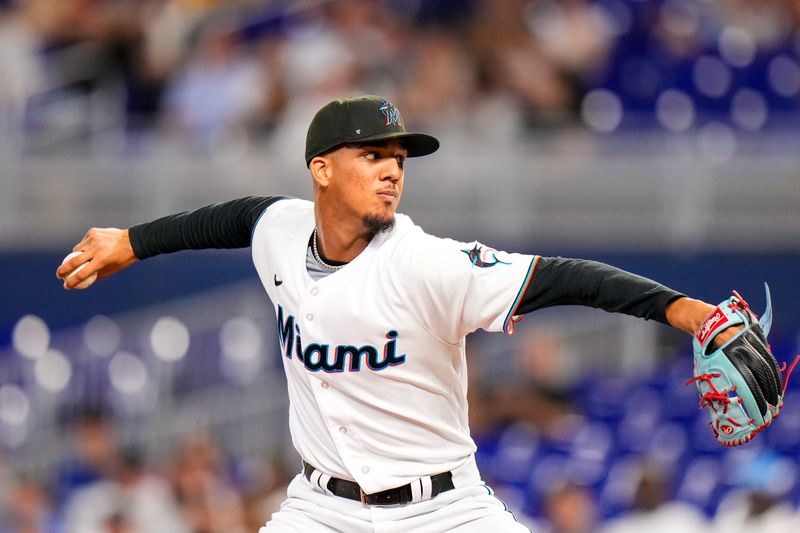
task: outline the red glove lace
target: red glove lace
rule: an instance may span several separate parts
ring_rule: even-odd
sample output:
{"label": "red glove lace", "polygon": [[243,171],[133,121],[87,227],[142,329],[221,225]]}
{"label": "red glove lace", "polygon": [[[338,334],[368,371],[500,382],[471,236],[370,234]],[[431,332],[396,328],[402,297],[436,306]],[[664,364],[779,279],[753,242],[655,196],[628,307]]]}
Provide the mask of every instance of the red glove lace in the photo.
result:
{"label": "red glove lace", "polygon": [[[716,412],[715,402],[721,403],[723,408],[723,414],[727,414],[728,406],[732,400],[728,396],[729,389],[718,390],[714,384],[711,378],[717,378],[722,375],[718,373],[702,374],[689,379],[686,383],[687,385],[699,381],[703,381],[707,383],[711,390],[706,392],[700,399],[699,407],[701,411],[706,404]],[[730,391],[736,391],[736,385],[731,387]],[[738,398],[739,403],[742,402],[741,398]]]}
{"label": "red glove lace", "polygon": [[783,387],[782,396],[785,396],[786,388],[790,377],[793,371],[800,360],[800,353],[795,358],[791,365],[789,366],[787,371],[787,364],[788,363],[784,362],[779,369],[781,373],[786,372]]}

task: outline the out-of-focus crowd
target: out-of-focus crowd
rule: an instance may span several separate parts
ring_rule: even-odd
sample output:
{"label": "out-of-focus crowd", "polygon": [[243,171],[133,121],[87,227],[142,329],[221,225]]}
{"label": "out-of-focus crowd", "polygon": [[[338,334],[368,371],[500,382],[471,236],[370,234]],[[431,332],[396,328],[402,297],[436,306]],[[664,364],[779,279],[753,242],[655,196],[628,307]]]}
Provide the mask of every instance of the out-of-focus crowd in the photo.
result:
{"label": "out-of-focus crowd", "polygon": [[781,107],[796,111],[800,79],[800,6],[792,0],[728,0],[724,2],[684,0],[335,0],[2,0],[0,18],[0,115],[22,127],[34,148],[51,149],[118,126],[131,138],[155,128],[178,133],[194,147],[204,151],[225,143],[263,139],[293,116],[301,123],[322,104],[332,98],[367,92],[388,95],[401,107],[408,123],[421,128],[442,124],[502,131],[585,124],[601,132],[617,128],[622,108],[659,114],[660,126],[677,131],[691,127],[694,110],[721,111],[723,106],[734,106],[734,120],[746,129],[760,129],[766,120],[764,108]]}
{"label": "out-of-focus crowd", "polygon": [[69,422],[64,437],[72,440],[73,453],[63,459],[57,470],[46,481],[13,475],[11,466],[0,463],[0,532],[5,533],[223,533],[252,532],[258,530],[284,499],[288,475],[281,460],[272,458],[240,460],[231,459],[207,434],[187,435],[174,450],[154,455],[164,462],[157,464],[148,463],[143,451],[120,445],[118,432],[100,410],[81,412]]}
{"label": "out-of-focus crowd", "polygon": [[[675,434],[660,439],[660,450],[620,454],[606,477],[591,466],[614,446],[599,417],[582,412],[581,403],[551,384],[547,387],[538,375],[523,389],[499,390],[487,395],[471,377],[470,412],[472,433],[478,444],[478,461],[485,480],[534,533],[669,533],[673,532],[704,533],[710,529],[741,533],[794,533],[800,526],[800,513],[786,492],[797,483],[797,462],[765,447],[763,435],[746,448],[721,456],[717,450],[685,454],[686,440]],[[0,533],[238,533],[258,531],[286,497],[286,486],[299,468],[297,457],[238,457],[225,451],[209,433],[188,434],[158,450],[133,448],[103,411],[92,408],[78,412],[65,422],[63,438],[71,440],[71,451],[42,479],[20,474],[0,460]],[[672,455],[675,460],[689,462],[684,478],[663,459]],[[606,398],[605,402],[638,401],[634,391],[624,389],[620,398]],[[617,430],[623,441],[630,436],[623,422]],[[709,510],[707,497],[713,494],[717,500]],[[720,481],[728,488],[720,495]]]}
{"label": "out-of-focus crowd", "polygon": [[374,0],[313,1],[309,2],[176,0],[29,0],[6,9],[0,46],[13,69],[0,82],[2,107],[18,109],[29,133],[55,128],[72,113],[87,122],[109,120],[74,106],[103,107],[111,100],[117,103],[118,118],[129,130],[140,131],[158,126],[182,132],[191,143],[203,149],[241,134],[257,138],[268,133],[289,113],[315,109],[330,98],[365,92],[389,94],[402,106],[406,121],[420,127],[439,121],[470,116],[480,122],[499,111],[520,113],[535,125],[573,120],[590,75],[604,61],[610,46],[610,30],[591,1],[550,2],[542,13],[523,0],[394,2]]}

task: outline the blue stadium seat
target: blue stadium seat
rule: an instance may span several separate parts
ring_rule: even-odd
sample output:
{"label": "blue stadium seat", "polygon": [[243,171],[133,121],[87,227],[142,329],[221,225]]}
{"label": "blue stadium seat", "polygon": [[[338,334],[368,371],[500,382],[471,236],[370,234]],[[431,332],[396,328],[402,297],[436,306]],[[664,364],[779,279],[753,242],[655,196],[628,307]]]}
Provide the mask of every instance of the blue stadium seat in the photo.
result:
{"label": "blue stadium seat", "polygon": [[643,453],[651,447],[651,443],[657,428],[660,422],[660,409],[656,409],[650,410],[648,406],[637,412],[632,411],[621,420],[617,428],[617,442],[619,449],[626,452]]}
{"label": "blue stadium seat", "polygon": [[530,473],[527,485],[524,487],[527,492],[526,511],[532,514],[538,514],[542,511],[541,505],[547,493],[561,484],[571,482],[567,475],[567,468],[568,456],[562,452],[550,452],[539,456]]}
{"label": "blue stadium seat", "polygon": [[676,423],[659,423],[654,430],[653,437],[651,440],[647,455],[657,461],[661,464],[669,467],[674,471],[681,471],[684,460],[689,452],[689,439],[687,430],[684,425]]}
{"label": "blue stadium seat", "polygon": [[695,418],[700,411],[697,389],[694,384],[686,385],[686,376],[682,379],[673,379],[669,386],[665,389],[664,396],[664,403],[670,407],[666,411],[665,415],[672,420],[683,422],[688,424]]}
{"label": "blue stadium seat", "polygon": [[778,417],[774,420],[772,424],[763,434],[770,447],[779,452],[797,456],[800,455],[800,396],[791,393],[796,391],[789,390],[784,401],[784,405]]}
{"label": "blue stadium seat", "polygon": [[634,493],[639,476],[641,457],[636,454],[626,454],[617,458],[611,465],[606,478],[599,492],[599,498],[598,505],[601,517],[605,519],[616,516],[630,509],[633,501]]}
{"label": "blue stadium seat", "polygon": [[532,425],[524,423],[516,423],[505,429],[498,439],[496,450],[491,461],[491,466],[494,479],[504,483],[515,484],[522,486],[528,481],[530,474],[539,453],[540,439],[539,432]]}
{"label": "blue stadium seat", "polygon": [[711,429],[709,426],[710,419],[708,414],[699,410],[697,415],[690,425],[690,441],[694,452],[698,454],[721,454],[726,448],[722,447],[714,437]]}
{"label": "blue stadium seat", "polygon": [[617,377],[588,377],[581,389],[583,393],[580,403],[586,414],[592,418],[614,423],[623,416],[625,399],[632,383],[628,378],[619,376]]}
{"label": "blue stadium seat", "polygon": [[703,509],[708,516],[713,516],[722,493],[722,477],[724,473],[720,459],[711,455],[700,455],[693,458],[688,464],[681,479],[678,481],[676,495],[677,499],[693,504]]}

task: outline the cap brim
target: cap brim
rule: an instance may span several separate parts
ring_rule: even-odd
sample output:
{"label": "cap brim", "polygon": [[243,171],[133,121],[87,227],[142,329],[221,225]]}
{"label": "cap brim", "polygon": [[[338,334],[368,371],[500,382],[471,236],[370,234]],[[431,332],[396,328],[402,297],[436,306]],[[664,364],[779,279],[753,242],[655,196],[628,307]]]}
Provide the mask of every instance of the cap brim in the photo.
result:
{"label": "cap brim", "polygon": [[332,145],[322,149],[306,161],[308,166],[311,160],[321,154],[326,153],[339,147],[348,144],[368,144],[372,142],[381,142],[393,139],[399,140],[401,144],[408,152],[408,157],[418,157],[428,155],[438,150],[440,146],[438,139],[428,134],[409,132],[389,132],[385,133],[357,138]]}
{"label": "cap brim", "polygon": [[364,144],[375,141],[383,141],[391,139],[397,139],[408,152],[408,157],[417,157],[429,155],[437,151],[440,146],[438,139],[428,134],[408,132],[403,133],[397,132],[392,132],[357,139],[357,144]]}

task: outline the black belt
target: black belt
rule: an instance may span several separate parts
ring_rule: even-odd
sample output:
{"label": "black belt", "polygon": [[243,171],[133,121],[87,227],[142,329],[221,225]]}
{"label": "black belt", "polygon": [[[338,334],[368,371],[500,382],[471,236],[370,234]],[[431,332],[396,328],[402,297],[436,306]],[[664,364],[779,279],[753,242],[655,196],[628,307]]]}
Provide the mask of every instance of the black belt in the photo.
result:
{"label": "black belt", "polygon": [[[391,505],[406,504],[413,501],[411,484],[406,485],[367,495],[356,482],[331,477],[326,487],[330,492],[337,496],[361,502],[367,505]],[[430,476],[431,482],[431,499],[441,493],[454,489],[451,471]],[[317,469],[303,460],[303,472],[306,479],[311,481],[311,475]]]}

